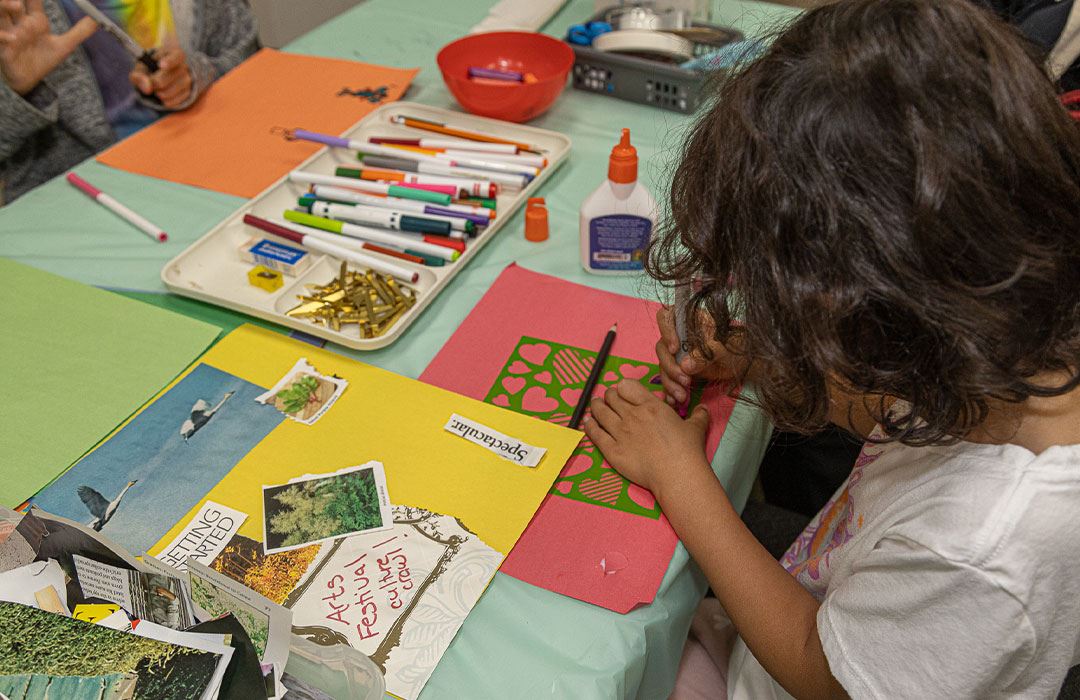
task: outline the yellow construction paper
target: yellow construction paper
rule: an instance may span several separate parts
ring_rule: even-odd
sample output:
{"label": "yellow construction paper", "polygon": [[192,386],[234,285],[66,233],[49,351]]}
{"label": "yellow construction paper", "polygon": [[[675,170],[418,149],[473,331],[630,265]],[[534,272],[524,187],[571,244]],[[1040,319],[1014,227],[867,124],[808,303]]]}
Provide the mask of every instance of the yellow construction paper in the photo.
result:
{"label": "yellow construction paper", "polygon": [[[282,484],[301,475],[326,473],[376,460],[384,465],[390,502],[452,515],[494,549],[506,555],[511,550],[582,436],[580,432],[528,417],[388,372],[247,324],[229,334],[203,356],[200,361],[263,387],[272,387],[303,356],[323,375],[338,375],[350,384],[334,405],[312,426],[285,419],[245,457],[204,497],[250,515],[238,533],[258,541],[263,541],[262,485]],[[535,469],[517,465],[442,429],[454,412],[525,443],[549,450]],[[201,501],[149,551],[156,554],[176,537],[201,506]]]}

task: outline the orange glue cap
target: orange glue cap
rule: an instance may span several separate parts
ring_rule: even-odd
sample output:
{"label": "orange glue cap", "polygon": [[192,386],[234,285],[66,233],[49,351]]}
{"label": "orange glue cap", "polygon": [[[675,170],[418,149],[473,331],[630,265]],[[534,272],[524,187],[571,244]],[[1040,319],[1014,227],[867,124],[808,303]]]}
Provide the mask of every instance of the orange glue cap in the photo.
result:
{"label": "orange glue cap", "polygon": [[545,199],[541,197],[528,199],[525,217],[525,239],[534,242],[541,242],[547,240],[549,236],[549,225]]}
{"label": "orange glue cap", "polygon": [[636,149],[630,144],[630,132],[629,128],[623,128],[621,136],[621,140],[612,150],[609,162],[609,170],[608,177],[612,182],[625,184],[637,181],[638,161]]}

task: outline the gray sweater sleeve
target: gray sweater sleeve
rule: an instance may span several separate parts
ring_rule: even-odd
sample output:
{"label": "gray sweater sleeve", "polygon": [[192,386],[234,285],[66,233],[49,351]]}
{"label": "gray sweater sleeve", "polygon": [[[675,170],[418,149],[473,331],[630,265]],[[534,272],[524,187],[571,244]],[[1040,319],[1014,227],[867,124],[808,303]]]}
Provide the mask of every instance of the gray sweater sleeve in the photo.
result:
{"label": "gray sweater sleeve", "polygon": [[18,95],[5,81],[0,80],[0,124],[4,125],[0,132],[0,161],[6,160],[18,151],[26,141],[39,131],[56,125],[59,111],[56,93],[45,82],[41,83],[25,96]]}
{"label": "gray sweater sleeve", "polygon": [[257,45],[257,32],[254,19],[245,0],[212,0],[197,4],[199,37],[198,50],[187,57],[193,81],[191,95],[177,109],[185,109],[195,102],[212,83],[255,52]]}

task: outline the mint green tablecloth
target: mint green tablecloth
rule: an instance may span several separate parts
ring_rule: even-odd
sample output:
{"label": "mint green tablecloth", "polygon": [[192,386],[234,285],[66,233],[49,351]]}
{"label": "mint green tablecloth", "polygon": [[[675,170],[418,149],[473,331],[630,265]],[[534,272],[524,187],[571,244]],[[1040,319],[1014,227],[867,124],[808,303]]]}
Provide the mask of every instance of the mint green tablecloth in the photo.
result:
{"label": "mint green tablecloth", "polygon": [[[669,693],[692,611],[706,588],[704,578],[679,544],[655,603],[623,616],[544,591],[499,573],[450,647],[425,690],[423,698],[663,698]],[[390,348],[370,353],[342,352],[411,377],[418,375],[505,266],[515,260],[525,267],[616,292],[649,295],[652,290],[642,280],[588,276],[579,267],[577,213],[582,199],[605,178],[607,157],[621,127],[630,127],[642,161],[641,178],[660,196],[671,161],[690,123],[686,117],[569,89],[558,103],[533,125],[570,134],[574,144],[569,160],[542,189],[550,211],[551,239],[542,245],[525,242],[521,213],[456,278],[410,330]],[[122,172],[88,161],[74,170],[170,231],[170,243],[157,246],[124,225],[58,178],[0,210],[0,254],[93,285],[110,288],[229,328],[249,318],[166,294],[157,274],[164,263],[244,203],[238,198]],[[369,0],[285,47],[288,51],[422,69],[405,99],[442,107],[457,108],[442,83],[434,59],[439,47],[463,34],[484,16],[491,0]],[[736,504],[744,501],[770,431],[766,420],[745,404],[735,410],[713,465]],[[795,15],[789,8],[746,0],[721,0],[714,18],[754,37]],[[591,15],[592,0],[572,0],[545,29],[554,36]]]}

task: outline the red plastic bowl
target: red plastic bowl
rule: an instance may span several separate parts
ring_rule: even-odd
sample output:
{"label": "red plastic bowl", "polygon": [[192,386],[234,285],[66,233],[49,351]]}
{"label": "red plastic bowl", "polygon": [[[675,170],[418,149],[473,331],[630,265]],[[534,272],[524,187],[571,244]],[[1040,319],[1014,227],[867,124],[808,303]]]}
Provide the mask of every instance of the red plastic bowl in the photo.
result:
{"label": "red plastic bowl", "polygon": [[[492,32],[463,37],[443,47],[436,58],[447,87],[460,104],[468,111],[478,115],[515,122],[524,122],[539,116],[551,106],[563,90],[575,58],[573,50],[564,42],[543,34],[527,32]],[[510,83],[506,86],[477,83],[468,78],[468,68],[473,66],[534,74],[536,83]]]}

